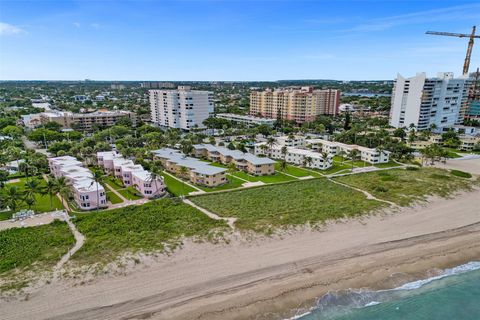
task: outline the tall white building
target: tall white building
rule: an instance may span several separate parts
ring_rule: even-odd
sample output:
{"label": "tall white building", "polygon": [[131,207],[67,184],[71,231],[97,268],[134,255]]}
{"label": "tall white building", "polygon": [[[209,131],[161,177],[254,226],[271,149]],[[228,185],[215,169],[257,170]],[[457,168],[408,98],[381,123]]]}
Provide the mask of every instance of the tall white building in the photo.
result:
{"label": "tall white building", "polygon": [[193,128],[204,128],[203,121],[209,117],[214,112],[214,106],[212,100],[212,93],[207,91],[200,91],[192,90],[186,86],[181,86],[176,90],[150,90],[149,93],[151,112],[151,119],[153,123],[163,127],[178,128],[185,130],[189,130]]}
{"label": "tall white building", "polygon": [[436,131],[442,131],[443,128],[452,126],[463,121],[462,109],[467,102],[469,87],[473,81],[467,77],[454,78],[453,73],[447,72],[443,73],[438,73],[436,78],[427,78],[425,73],[419,73],[415,76],[410,78],[405,78],[398,73],[392,93],[390,119],[390,125],[397,128],[408,127],[413,123],[417,130],[424,130],[429,129],[432,125],[436,125]]}

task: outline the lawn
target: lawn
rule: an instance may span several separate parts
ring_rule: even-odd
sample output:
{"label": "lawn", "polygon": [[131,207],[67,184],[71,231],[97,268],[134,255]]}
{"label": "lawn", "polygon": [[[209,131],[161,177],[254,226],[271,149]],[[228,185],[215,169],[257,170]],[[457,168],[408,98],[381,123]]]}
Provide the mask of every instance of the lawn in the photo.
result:
{"label": "lawn", "polygon": [[319,170],[319,172],[324,174],[327,175],[334,174],[340,171],[345,170],[351,170],[351,165],[344,163],[343,164],[339,162],[333,162],[333,166],[328,169],[324,170]]}
{"label": "lawn", "polygon": [[242,171],[236,171],[238,172],[233,172],[232,175],[248,181],[251,182],[256,182],[261,181],[265,183],[276,183],[283,182],[292,181],[296,180],[296,178],[288,176],[278,171],[273,175],[265,176],[254,176]]}
{"label": "lawn", "polygon": [[125,188],[122,182],[118,179],[114,177],[110,176],[109,176],[105,179],[105,183],[109,185],[111,187],[116,190],[119,190]]}
{"label": "lawn", "polygon": [[190,186],[174,178],[167,174],[162,174],[162,176],[167,187],[168,192],[175,196],[187,195],[191,192],[199,191]]}
{"label": "lawn", "polygon": [[227,177],[228,183],[227,183],[223,185],[211,188],[204,186],[197,186],[202,190],[207,192],[211,192],[225,190],[234,189],[242,186],[242,184],[246,182],[231,175],[227,175]]}
{"label": "lawn", "polygon": [[111,191],[107,191],[106,194],[108,202],[109,200],[112,204],[116,204],[121,203],[123,202],[121,198],[116,195],[116,194]]}
{"label": "lawn", "polygon": [[291,165],[287,165],[284,171],[280,169],[282,168],[280,163],[276,163],[275,166],[275,170],[284,173],[295,176],[296,177],[304,177],[311,176],[318,177],[322,176],[318,173],[314,172],[295,166]]}
{"label": "lawn", "polygon": [[130,200],[137,200],[143,198],[142,196],[134,187],[130,186],[129,187],[122,189],[117,190],[117,192],[121,194],[125,199]]}
{"label": "lawn", "polygon": [[416,201],[420,201],[425,200],[427,196],[434,195],[446,197],[457,190],[467,190],[471,188],[474,182],[454,176],[446,170],[431,168],[418,168],[414,170],[394,169],[386,171],[381,171],[358,174],[334,178],[338,181],[367,191],[379,198],[391,201],[402,206],[410,205]]}
{"label": "lawn", "polygon": [[80,232],[86,236],[86,241],[83,247],[72,257],[76,262],[93,264],[97,262],[106,263],[114,260],[121,255],[128,252],[142,252],[163,251],[169,248],[173,248],[181,243],[183,237],[195,237],[212,240],[219,236],[219,232],[226,230],[227,226],[225,222],[213,220],[192,207],[173,199],[162,199],[139,206],[130,206],[118,209],[100,212],[92,212],[84,214],[78,214],[75,223]]}
{"label": "lawn", "polygon": [[269,233],[276,229],[291,226],[303,225],[308,223],[316,225],[330,219],[358,216],[383,207],[386,204],[372,200],[367,200],[363,194],[346,187],[335,184],[323,178],[298,181],[279,185],[272,185],[210,195],[201,195],[189,198],[196,204],[224,217],[237,217],[236,226],[241,229]]}
{"label": "lawn", "polygon": [[[37,213],[48,212],[59,209],[57,210],[63,209],[63,206],[60,200],[55,196],[53,196],[52,201],[52,207],[50,204],[50,195],[43,195],[39,193],[36,193],[35,196],[36,201],[35,205],[33,205],[31,209]],[[11,183],[7,183],[6,186],[17,186],[21,192],[25,189],[26,178],[21,178],[19,182]],[[0,214],[0,220],[8,220],[11,216],[12,212],[4,212]],[[21,202],[17,209],[18,212],[22,209],[28,209],[28,207],[25,203]],[[41,187],[45,187],[46,181],[40,177],[35,178],[38,179]]]}
{"label": "lawn", "polygon": [[374,166],[378,168],[389,168],[402,166],[397,163],[393,161],[388,161],[390,162],[384,163],[375,164]]}
{"label": "lawn", "polygon": [[18,272],[31,271],[41,271],[52,268],[69,249],[73,246],[75,242],[74,238],[65,222],[55,221],[50,224],[35,227],[23,228],[13,228],[6,230],[0,231],[0,275],[8,277],[15,269],[15,276],[11,280],[3,278],[6,282],[0,287],[0,291],[11,289],[18,289],[27,284],[18,277]]}

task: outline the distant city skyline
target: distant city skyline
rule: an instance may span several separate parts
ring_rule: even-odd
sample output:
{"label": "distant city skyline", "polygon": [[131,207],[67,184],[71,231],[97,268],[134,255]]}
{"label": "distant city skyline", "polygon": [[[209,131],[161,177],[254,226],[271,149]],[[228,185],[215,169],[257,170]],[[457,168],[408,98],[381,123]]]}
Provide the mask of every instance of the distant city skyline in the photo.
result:
{"label": "distant city skyline", "polygon": [[[475,23],[480,29],[480,2],[468,1],[276,1],[118,1],[21,1],[1,0],[0,5],[0,80],[113,80],[216,81],[268,81],[294,79],[371,80],[391,80],[399,73],[407,77],[413,76],[418,72],[426,72],[428,76],[435,76],[437,72],[451,72],[461,75],[468,39],[424,35],[427,30],[469,33]],[[470,68],[473,72],[480,64],[480,42],[474,46]]]}

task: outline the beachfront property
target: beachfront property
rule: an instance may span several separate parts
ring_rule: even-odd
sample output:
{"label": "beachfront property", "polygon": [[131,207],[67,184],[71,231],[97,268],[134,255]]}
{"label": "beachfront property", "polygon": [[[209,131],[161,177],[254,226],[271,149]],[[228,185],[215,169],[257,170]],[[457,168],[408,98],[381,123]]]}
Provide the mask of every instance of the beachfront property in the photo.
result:
{"label": "beachfront property", "polygon": [[250,115],[242,115],[230,113],[218,113],[215,117],[231,121],[237,123],[242,123],[248,125],[246,126],[261,125],[266,125],[272,128],[274,124],[276,120],[277,119],[258,117]]}
{"label": "beachfront property", "polygon": [[141,165],[137,165],[131,160],[124,159],[121,155],[114,151],[108,151],[106,152],[97,152],[97,158],[98,164],[103,168],[106,173],[111,174],[122,181],[125,187],[133,186],[144,198],[155,198],[163,196],[166,192],[166,187],[162,177],[153,177],[151,173],[143,168]]}
{"label": "beachfront property", "polygon": [[469,89],[472,83],[472,79],[467,76],[462,76],[457,78],[450,72],[441,72],[434,78],[427,78],[426,73],[419,73],[415,76],[410,78],[405,78],[398,74],[392,92],[390,117],[389,124],[396,128],[407,128],[413,124],[418,131],[426,130],[434,127],[435,131],[442,132],[444,127],[449,127],[462,122],[468,105],[468,97]]}
{"label": "beachfront property", "polygon": [[50,171],[56,178],[61,177],[65,177],[72,190],[74,200],[80,210],[90,210],[98,208],[103,208],[108,207],[105,189],[102,185],[94,181],[93,175],[88,168],[83,167],[82,163],[75,158],[70,156],[63,156],[48,159]]}
{"label": "beachfront property", "polygon": [[[460,134],[458,136],[460,143],[457,149],[461,151],[473,151],[476,146],[480,144],[480,136],[474,135]],[[427,140],[422,140],[408,141],[407,144],[410,147],[417,150],[422,149],[430,145],[434,144],[443,145],[443,140],[441,135],[433,135]]]}
{"label": "beachfront property", "polygon": [[226,165],[233,164],[239,170],[244,171],[252,175],[260,176],[267,175],[271,175],[275,174],[275,164],[276,162],[268,158],[262,157],[258,157],[254,155],[236,150],[231,150],[225,147],[210,145],[212,144],[197,144],[193,146],[193,155],[198,158],[203,158]]}
{"label": "beachfront property", "polygon": [[369,148],[361,146],[345,144],[340,142],[324,140],[325,139],[307,139],[306,142],[308,146],[312,149],[317,151],[321,151],[327,153],[331,155],[338,155],[343,154],[344,156],[348,156],[348,154],[354,150],[357,150],[359,154],[362,161],[372,164],[386,163],[390,161],[389,160],[390,151],[383,150],[379,150],[375,148]]}
{"label": "beachfront property", "polygon": [[226,173],[227,169],[213,166],[207,163],[192,157],[190,157],[177,150],[169,148],[163,148],[158,150],[152,151],[155,160],[159,160],[165,169],[169,172],[188,180],[193,183],[201,186],[214,187],[227,183]]}
{"label": "beachfront property", "polygon": [[288,136],[281,136],[276,138],[276,143],[280,145],[289,147],[298,148],[304,148],[306,145],[306,140],[305,136],[299,135],[292,135]]}
{"label": "beachfront property", "polygon": [[[254,151],[255,155],[267,155],[275,159],[285,160],[287,163],[291,163],[299,166],[303,166],[309,168],[325,170],[331,167],[333,163],[333,155],[327,155],[325,158],[323,154],[311,150],[303,149],[276,144],[268,147],[265,142],[254,144]],[[287,150],[282,150],[284,146]],[[282,151],[286,151],[285,153]]]}

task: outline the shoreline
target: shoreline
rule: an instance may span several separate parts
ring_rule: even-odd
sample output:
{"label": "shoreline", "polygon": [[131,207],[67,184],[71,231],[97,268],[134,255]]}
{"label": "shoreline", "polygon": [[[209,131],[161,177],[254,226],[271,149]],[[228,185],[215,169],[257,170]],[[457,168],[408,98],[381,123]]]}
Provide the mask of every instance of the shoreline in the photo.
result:
{"label": "shoreline", "polygon": [[308,230],[252,240],[245,240],[237,235],[227,244],[194,243],[187,241],[183,247],[169,256],[145,257],[142,264],[126,271],[124,275],[109,275],[77,286],[70,280],[55,282],[35,290],[26,301],[0,301],[0,308],[5,319],[95,319],[250,319],[285,319],[295,315],[293,310],[310,309],[318,298],[329,291],[353,288],[389,289],[411,281],[429,277],[442,270],[480,259],[480,216],[478,212],[480,189],[455,195],[452,199],[436,199],[411,207],[397,209],[392,213],[373,215],[346,222],[331,223],[319,230]]}

